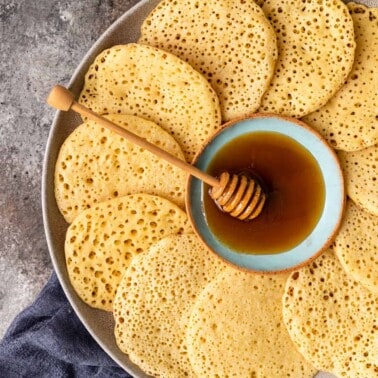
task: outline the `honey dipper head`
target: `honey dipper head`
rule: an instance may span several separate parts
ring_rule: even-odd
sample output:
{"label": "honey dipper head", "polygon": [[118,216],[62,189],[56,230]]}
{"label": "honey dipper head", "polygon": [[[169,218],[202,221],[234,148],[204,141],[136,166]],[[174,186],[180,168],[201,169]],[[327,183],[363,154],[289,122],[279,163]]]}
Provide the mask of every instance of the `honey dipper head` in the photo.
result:
{"label": "honey dipper head", "polygon": [[260,214],[266,201],[266,195],[260,184],[255,180],[243,174],[239,175],[235,174],[229,174],[228,172],[224,172],[220,175],[219,186],[213,187],[210,191],[210,195],[221,210],[240,220],[247,221],[254,219]]}

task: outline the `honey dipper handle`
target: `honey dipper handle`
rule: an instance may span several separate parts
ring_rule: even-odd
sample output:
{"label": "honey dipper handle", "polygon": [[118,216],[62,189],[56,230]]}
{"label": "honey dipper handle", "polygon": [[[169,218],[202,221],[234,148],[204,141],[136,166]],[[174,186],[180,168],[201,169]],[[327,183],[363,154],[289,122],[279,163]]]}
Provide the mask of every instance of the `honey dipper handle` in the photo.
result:
{"label": "honey dipper handle", "polygon": [[74,96],[69,90],[62,86],[56,84],[52,89],[47,99],[47,103],[54,108],[64,111],[72,110],[96,122],[118,134],[135,144],[143,148],[185,171],[189,174],[203,181],[213,187],[219,187],[219,180],[212,176],[207,174],[196,167],[170,154],[164,150],[149,142],[145,139],[119,126],[107,119],[75,101]]}

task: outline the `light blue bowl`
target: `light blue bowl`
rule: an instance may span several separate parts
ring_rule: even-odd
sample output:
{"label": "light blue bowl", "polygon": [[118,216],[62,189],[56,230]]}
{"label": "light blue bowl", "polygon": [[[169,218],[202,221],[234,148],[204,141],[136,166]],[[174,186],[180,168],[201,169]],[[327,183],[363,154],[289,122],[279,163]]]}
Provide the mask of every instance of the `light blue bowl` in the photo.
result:
{"label": "light blue bowl", "polygon": [[225,144],[238,137],[255,132],[276,132],[292,138],[308,150],[318,162],[325,184],[325,203],[321,217],[309,236],[292,249],[287,251],[275,254],[245,254],[234,251],[220,241],[212,232],[207,223],[204,211],[203,201],[204,195],[204,184],[199,180],[191,176],[188,180],[186,201],[188,214],[195,231],[207,247],[226,261],[241,269],[259,272],[277,272],[291,270],[307,263],[315,258],[332,243],[334,237],[340,225],[344,208],[345,198],[344,183],[341,169],[335,153],[320,135],[303,123],[295,119],[268,114],[257,114],[248,118],[232,121],[228,123],[212,137],[195,159],[193,165],[206,172],[212,159]]}

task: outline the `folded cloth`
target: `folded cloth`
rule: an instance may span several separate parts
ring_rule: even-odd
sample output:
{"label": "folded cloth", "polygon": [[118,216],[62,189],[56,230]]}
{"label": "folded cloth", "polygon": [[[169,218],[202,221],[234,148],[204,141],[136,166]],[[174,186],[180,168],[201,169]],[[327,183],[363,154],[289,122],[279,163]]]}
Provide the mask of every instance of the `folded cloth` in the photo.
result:
{"label": "folded cloth", "polygon": [[0,343],[0,378],[35,377],[46,377],[50,378],[61,377],[95,377],[99,378],[106,377],[131,377],[114,362],[99,346],[83,326],[70,305],[58,281],[57,277],[54,272],[48,282],[31,306],[27,308],[16,317]]}

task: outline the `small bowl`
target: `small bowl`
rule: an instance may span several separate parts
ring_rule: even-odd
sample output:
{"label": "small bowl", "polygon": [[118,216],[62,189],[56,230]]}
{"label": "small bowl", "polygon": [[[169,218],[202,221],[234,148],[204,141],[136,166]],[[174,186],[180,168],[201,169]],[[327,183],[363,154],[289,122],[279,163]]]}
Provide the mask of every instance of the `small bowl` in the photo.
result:
{"label": "small bowl", "polygon": [[345,196],[343,176],[337,157],[334,151],[321,136],[301,121],[287,117],[279,116],[272,114],[255,114],[247,118],[238,119],[225,124],[216,134],[212,136],[195,158],[193,164],[203,171],[208,171],[211,162],[215,155],[228,143],[234,139],[244,135],[259,132],[274,132],[291,138],[308,150],[318,163],[323,178],[325,189],[325,197],[323,210],[319,220],[308,236],[291,249],[273,254],[258,254],[242,253],[234,250],[220,240],[209,227],[205,214],[204,205],[205,184],[192,176],[188,177],[186,203],[188,215],[196,233],[208,248],[227,262],[240,269],[256,272],[280,272],[292,270],[310,262],[329,246],[337,232],[341,222],[345,201]]}

